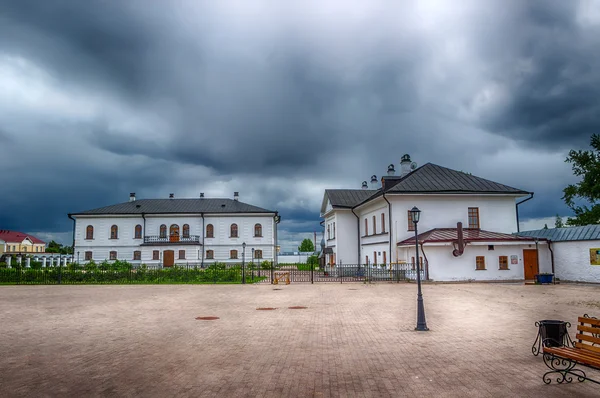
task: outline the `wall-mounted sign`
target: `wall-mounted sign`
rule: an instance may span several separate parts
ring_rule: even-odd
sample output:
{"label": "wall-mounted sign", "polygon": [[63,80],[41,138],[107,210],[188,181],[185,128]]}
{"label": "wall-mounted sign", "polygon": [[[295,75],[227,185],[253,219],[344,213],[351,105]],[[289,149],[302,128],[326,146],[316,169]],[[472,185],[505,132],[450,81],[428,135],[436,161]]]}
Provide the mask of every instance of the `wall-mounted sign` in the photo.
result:
{"label": "wall-mounted sign", "polygon": [[590,264],[593,265],[600,265],[600,248],[591,248],[590,251]]}
{"label": "wall-mounted sign", "polygon": [[518,256],[516,255],[512,255],[510,256],[511,260],[511,264],[518,264]]}

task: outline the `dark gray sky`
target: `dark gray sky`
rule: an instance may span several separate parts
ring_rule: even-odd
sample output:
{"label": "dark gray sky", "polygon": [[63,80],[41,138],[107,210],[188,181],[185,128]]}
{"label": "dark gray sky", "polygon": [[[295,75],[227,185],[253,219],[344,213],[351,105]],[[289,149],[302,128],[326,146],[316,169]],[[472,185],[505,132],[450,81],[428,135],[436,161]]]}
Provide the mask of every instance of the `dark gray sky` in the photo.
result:
{"label": "dark gray sky", "polygon": [[419,164],[431,162],[534,192],[536,197],[521,208],[525,229],[541,227],[548,217],[571,214],[561,199],[563,187],[575,180],[565,159],[570,148],[588,148],[590,134],[600,131],[600,2],[587,1],[377,1],[359,2],[203,1],[98,0],[0,1],[0,228],[21,230],[70,243],[71,222],[65,214],[125,201],[131,191],[140,198],[183,197],[230,197],[238,190],[242,201],[281,211],[283,250],[293,249],[305,235],[320,231],[318,215],[324,188],[357,188],[374,173],[380,178],[389,163],[397,163],[406,152]]}

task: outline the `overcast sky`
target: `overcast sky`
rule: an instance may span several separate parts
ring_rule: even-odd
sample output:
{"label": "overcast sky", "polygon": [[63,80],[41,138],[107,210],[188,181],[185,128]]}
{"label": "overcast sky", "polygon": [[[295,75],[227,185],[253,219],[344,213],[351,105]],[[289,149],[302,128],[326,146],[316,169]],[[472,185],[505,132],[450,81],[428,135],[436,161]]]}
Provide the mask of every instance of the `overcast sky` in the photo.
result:
{"label": "overcast sky", "polygon": [[600,1],[375,1],[221,1],[80,0],[46,1],[0,1],[0,229],[15,229],[70,244],[72,223],[66,214],[122,202],[134,191],[138,198],[197,197],[201,191],[208,197],[230,197],[239,190],[241,201],[279,211],[284,219],[280,227],[283,250],[291,250],[315,230],[320,233],[319,210],[325,188],[357,188],[373,174],[380,176],[406,152],[420,165],[431,162],[536,193],[534,199],[521,206],[522,229],[543,227],[545,218],[571,214],[561,199],[564,186],[576,181],[565,159],[570,148],[588,149],[591,133],[600,133]]}

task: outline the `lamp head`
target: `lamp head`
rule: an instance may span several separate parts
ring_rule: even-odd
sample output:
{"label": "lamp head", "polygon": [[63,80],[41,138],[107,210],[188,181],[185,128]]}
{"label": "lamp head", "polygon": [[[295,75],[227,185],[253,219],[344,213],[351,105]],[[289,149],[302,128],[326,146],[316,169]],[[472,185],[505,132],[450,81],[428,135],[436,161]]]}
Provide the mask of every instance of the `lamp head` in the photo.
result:
{"label": "lamp head", "polygon": [[410,211],[412,216],[412,220],[414,224],[417,224],[419,222],[420,216],[421,211],[415,206]]}
{"label": "lamp head", "polygon": [[247,248],[246,247],[246,243],[244,241],[242,244],[243,249]]}

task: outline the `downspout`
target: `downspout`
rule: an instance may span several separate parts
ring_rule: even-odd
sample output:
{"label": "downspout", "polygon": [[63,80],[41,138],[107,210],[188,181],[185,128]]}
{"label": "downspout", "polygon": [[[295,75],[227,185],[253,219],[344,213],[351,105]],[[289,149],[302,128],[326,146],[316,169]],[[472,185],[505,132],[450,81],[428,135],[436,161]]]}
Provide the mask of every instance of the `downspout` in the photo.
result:
{"label": "downspout", "polygon": [[555,268],[554,259],[554,255],[551,244],[552,243],[549,239],[547,242],[549,250],[550,250],[551,254],[551,263],[553,278],[554,284],[555,282]]}
{"label": "downspout", "polygon": [[518,206],[523,203],[533,198],[534,193],[532,191],[530,194],[530,197],[525,199],[520,202],[518,202],[515,204],[516,210],[517,231],[518,232],[520,232],[519,219],[519,211]]}
{"label": "downspout", "polygon": [[69,213],[68,216],[72,221],[73,219],[73,225],[72,242],[73,258],[75,255],[75,232],[76,222],[75,218],[72,217],[72,214]]}
{"label": "downspout", "polygon": [[146,229],[146,222],[145,213],[143,212],[142,211],[141,215],[144,221],[143,224],[143,243],[145,243],[145,241],[146,233],[145,235]]}
{"label": "downspout", "polygon": [[358,267],[360,267],[361,263],[361,254],[360,235],[360,219],[358,215],[354,212],[354,208],[351,208],[352,213],[354,214],[357,219],[357,240],[358,244],[357,247],[358,263]]}
{"label": "downspout", "polygon": [[389,235],[389,247],[390,259],[390,263],[392,263],[392,225],[391,221],[392,217],[392,209],[391,204],[387,199],[384,191],[383,196],[384,200],[388,203],[388,215]]}
{"label": "downspout", "polygon": [[202,211],[201,215],[202,219],[202,246],[201,251],[202,249],[201,267],[204,268],[204,264],[205,248],[205,231],[206,233],[205,226],[205,221],[204,214]]}
{"label": "downspout", "polygon": [[[423,255],[425,262],[425,273],[426,280],[429,280],[429,276],[428,261],[427,257],[424,250],[424,244],[422,241],[420,245],[421,247],[421,252]],[[418,263],[418,258],[417,261]]]}

